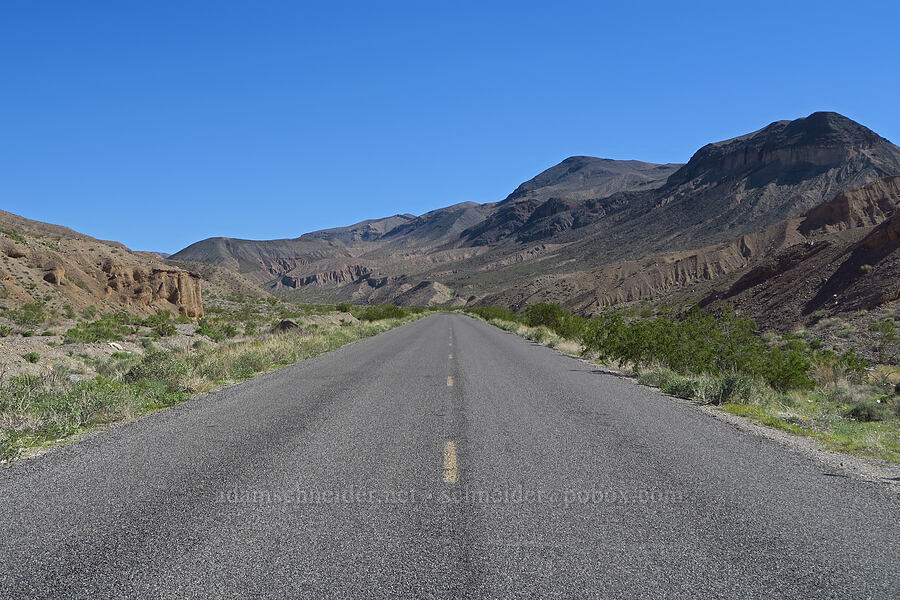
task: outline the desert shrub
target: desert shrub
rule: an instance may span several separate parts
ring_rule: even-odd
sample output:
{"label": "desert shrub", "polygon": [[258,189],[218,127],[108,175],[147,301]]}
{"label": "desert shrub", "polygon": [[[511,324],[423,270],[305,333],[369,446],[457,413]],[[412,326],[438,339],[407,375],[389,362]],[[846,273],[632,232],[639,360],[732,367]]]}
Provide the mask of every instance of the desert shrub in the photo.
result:
{"label": "desert shrub", "polygon": [[4,316],[9,319],[21,325],[39,325],[45,322],[48,316],[44,310],[45,302],[32,302],[25,304],[17,309],[12,309],[5,311]]}
{"label": "desert shrub", "polygon": [[554,328],[558,319],[566,312],[557,304],[551,304],[543,303],[530,306],[525,309],[522,314],[524,323],[532,327],[543,326],[550,328]]}
{"label": "desert shrub", "polygon": [[669,369],[661,368],[657,368],[651,370],[642,372],[638,377],[638,382],[645,385],[650,385],[658,387],[663,387],[671,380],[678,377],[678,375]]}
{"label": "desert shrub", "polygon": [[14,229],[5,227],[0,227],[0,233],[5,234],[13,240],[19,243],[25,243],[25,237],[18,231]]}
{"label": "desert shrub", "polygon": [[550,340],[552,336],[550,331],[547,327],[543,326],[539,326],[527,332],[525,337],[540,344],[542,344]]}
{"label": "desert shrub", "polygon": [[555,332],[563,338],[575,340],[580,340],[587,325],[589,319],[566,312],[560,316],[553,328]]}
{"label": "desert shrub", "polygon": [[678,397],[690,399],[697,395],[699,388],[698,381],[690,377],[677,376],[665,381],[661,387],[661,391],[667,394]]}
{"label": "desert shrub", "polygon": [[874,332],[880,334],[882,343],[889,343],[896,342],[898,339],[896,324],[893,318],[889,318],[879,322],[874,322],[869,325],[869,329]]}
{"label": "desert shrub", "polygon": [[[586,350],[599,354],[601,359],[616,361],[621,365],[631,364],[635,369],[657,365],[680,375],[739,376],[761,379],[778,390],[811,388],[813,383],[808,374],[811,366],[811,351],[801,339],[789,335],[783,344],[771,347],[755,332],[756,324],[752,320],[737,318],[730,310],[716,316],[694,309],[677,318],[668,314],[646,319],[627,319],[623,311],[608,309],[583,325],[581,338]],[[746,397],[747,379],[725,378],[715,385],[725,386],[716,393],[709,393],[719,401],[730,402],[733,396]],[[850,355],[843,357],[848,369],[858,369],[856,357]],[[684,395],[683,390],[674,395]],[[677,385],[669,380],[668,385]]]}
{"label": "desert shrub", "polygon": [[812,363],[808,347],[798,340],[792,340],[781,347],[772,349],[763,370],[763,374],[769,384],[776,390],[783,391],[790,389],[809,389],[815,386],[808,374]]}
{"label": "desert shrub", "polygon": [[478,316],[487,321],[496,320],[515,322],[521,322],[520,316],[505,308],[499,306],[491,305],[489,306],[466,308],[465,312]]}
{"label": "desert shrub", "polygon": [[839,355],[831,350],[827,350],[813,353],[813,364],[812,371],[816,379],[823,385],[836,385],[843,379],[859,384],[866,376],[866,369],[869,365],[868,361],[851,349]]}
{"label": "desert shrub", "polygon": [[892,412],[889,407],[875,402],[865,401],[856,404],[847,412],[847,416],[861,422],[874,422],[886,420],[892,417]]}
{"label": "desert shrub", "polygon": [[537,304],[528,307],[522,314],[521,318],[525,324],[533,327],[544,326],[554,331],[557,335],[569,339],[580,339],[588,320],[571,313],[557,304]]}
{"label": "desert shrub", "polygon": [[27,362],[32,363],[36,363],[40,361],[40,354],[36,352],[29,352],[22,356]]}
{"label": "desert shrub", "polygon": [[359,312],[358,319],[365,321],[374,321],[393,318],[404,318],[409,313],[404,308],[390,304],[376,304],[378,305],[367,306]]}
{"label": "desert shrub", "polygon": [[0,337],[6,337],[12,334],[13,330],[13,328],[9,326],[5,325],[0,325]]}
{"label": "desert shrub", "polygon": [[235,356],[228,370],[228,375],[234,379],[247,379],[262,371],[266,370],[272,363],[272,357],[268,356],[262,349],[254,348],[243,351]]}
{"label": "desert shrub", "polygon": [[181,379],[188,374],[188,363],[184,358],[171,352],[156,350],[150,351],[136,364],[125,373],[122,378],[126,383],[151,383],[160,388],[164,393],[182,390]]}
{"label": "desert shrub", "polygon": [[229,324],[204,318],[200,320],[196,333],[207,336],[215,342],[219,342],[237,335],[237,331],[235,327]]}
{"label": "desert shrub", "polygon": [[168,311],[160,310],[155,314],[143,320],[141,324],[151,329],[154,335],[162,337],[170,336],[176,334],[176,328],[171,315]]}
{"label": "desert shrub", "polygon": [[750,401],[754,385],[754,381],[752,377],[745,375],[733,373],[723,375],[710,378],[703,399],[707,402],[717,405],[728,403],[745,403]]}
{"label": "desert shrub", "polygon": [[343,302],[345,303],[338,303],[335,307],[336,312],[350,313],[353,307],[350,303]]}
{"label": "desert shrub", "polygon": [[111,341],[121,341],[125,336],[134,334],[137,330],[133,324],[136,319],[123,313],[107,313],[94,321],[80,324],[67,330],[64,336],[66,342],[88,342]]}

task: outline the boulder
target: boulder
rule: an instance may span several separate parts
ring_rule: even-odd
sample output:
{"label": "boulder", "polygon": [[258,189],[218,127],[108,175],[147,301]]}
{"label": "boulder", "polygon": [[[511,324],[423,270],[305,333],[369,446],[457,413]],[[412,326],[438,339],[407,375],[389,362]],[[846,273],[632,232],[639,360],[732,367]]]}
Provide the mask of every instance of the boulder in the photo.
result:
{"label": "boulder", "polygon": [[279,322],[273,329],[273,333],[285,333],[294,331],[298,331],[301,327],[294,320],[286,319]]}

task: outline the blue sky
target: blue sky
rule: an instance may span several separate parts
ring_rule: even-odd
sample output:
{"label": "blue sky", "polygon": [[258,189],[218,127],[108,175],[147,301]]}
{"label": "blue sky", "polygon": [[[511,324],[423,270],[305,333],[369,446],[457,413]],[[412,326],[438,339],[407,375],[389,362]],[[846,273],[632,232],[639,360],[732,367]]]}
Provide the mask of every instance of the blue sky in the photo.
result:
{"label": "blue sky", "polygon": [[817,110],[838,110],[895,142],[900,141],[900,52],[896,32],[900,9],[895,2],[530,2],[420,0],[415,2],[177,1],[4,0],[0,5],[0,208],[143,249],[173,252],[201,238],[218,235],[259,239],[293,237],[308,231],[403,212],[417,213],[463,201],[491,202],[502,199],[521,182],[572,154],[683,163],[703,144],[753,131],[775,120],[801,117]]}

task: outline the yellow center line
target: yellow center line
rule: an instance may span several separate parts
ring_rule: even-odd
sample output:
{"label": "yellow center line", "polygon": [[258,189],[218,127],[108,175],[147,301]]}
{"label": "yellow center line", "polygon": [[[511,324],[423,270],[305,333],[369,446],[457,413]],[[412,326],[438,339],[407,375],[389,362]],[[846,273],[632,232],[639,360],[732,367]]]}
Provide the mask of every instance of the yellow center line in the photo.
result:
{"label": "yellow center line", "polygon": [[457,446],[455,441],[446,441],[444,446],[443,479],[444,483],[456,483],[458,479],[458,471]]}
{"label": "yellow center line", "polygon": [[448,356],[448,359],[453,359],[453,355],[451,352]]}
{"label": "yellow center line", "polygon": [[447,386],[449,387],[453,387],[454,383],[454,380],[452,376],[448,376],[447,379]]}

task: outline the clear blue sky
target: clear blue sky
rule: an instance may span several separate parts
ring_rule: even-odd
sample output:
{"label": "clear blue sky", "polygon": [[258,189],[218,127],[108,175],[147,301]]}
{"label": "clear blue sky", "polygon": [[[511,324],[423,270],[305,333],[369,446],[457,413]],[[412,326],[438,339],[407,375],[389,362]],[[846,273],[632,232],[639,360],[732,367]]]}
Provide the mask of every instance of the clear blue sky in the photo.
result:
{"label": "clear blue sky", "polygon": [[201,238],[218,235],[260,239],[297,236],[304,232],[402,212],[418,213],[462,201],[497,202],[523,181],[568,156],[578,154],[660,162],[685,162],[702,144],[750,132],[778,119],[798,118],[820,109],[838,111],[896,142],[900,141],[900,45],[897,37],[900,9],[895,1],[811,2],[511,2],[434,0],[366,2],[138,0],[3,0],[0,4],[0,208],[143,249],[173,252]]}

